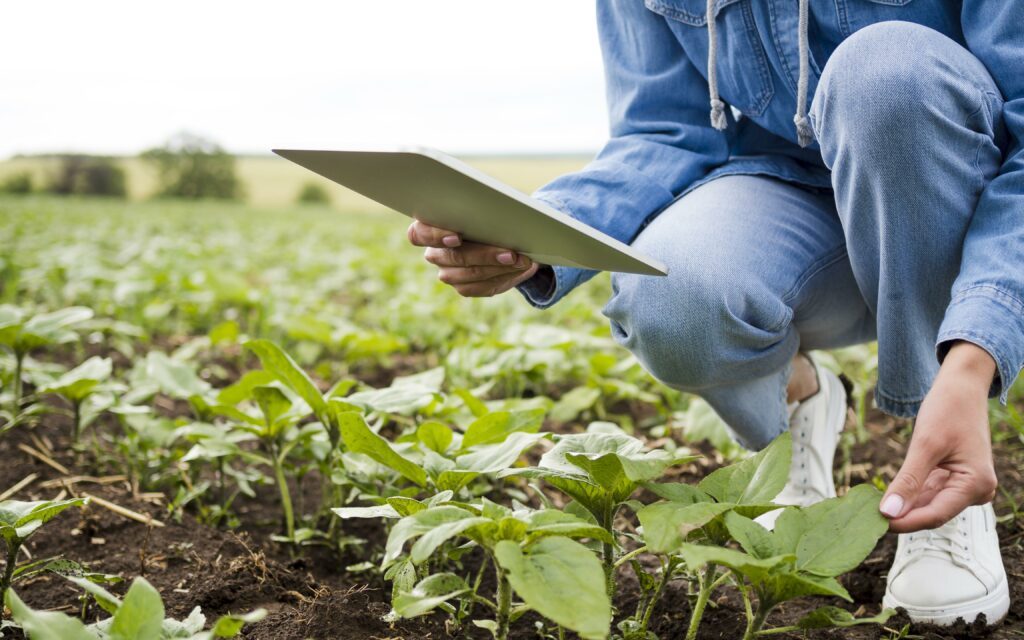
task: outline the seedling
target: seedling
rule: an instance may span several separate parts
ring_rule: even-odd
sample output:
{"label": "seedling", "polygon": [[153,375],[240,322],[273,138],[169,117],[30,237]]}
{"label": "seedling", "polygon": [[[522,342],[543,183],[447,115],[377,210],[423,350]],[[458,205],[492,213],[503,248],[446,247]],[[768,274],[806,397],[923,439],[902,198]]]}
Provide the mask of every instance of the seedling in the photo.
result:
{"label": "seedling", "polygon": [[16,307],[8,305],[0,305],[0,344],[8,348],[15,356],[15,366],[12,382],[13,389],[12,410],[12,420],[20,413],[23,394],[22,370],[26,356],[35,349],[45,346],[70,342],[76,340],[78,335],[69,328],[88,319],[94,314],[91,309],[84,307],[70,307],[52,312],[39,314],[27,318],[24,311]]}
{"label": "seedling", "polygon": [[613,524],[618,510],[642,483],[660,477],[669,466],[694,460],[696,456],[674,454],[663,450],[645,451],[641,441],[621,433],[605,433],[598,432],[559,436],[556,445],[542,457],[537,467],[522,469],[512,469],[499,473],[499,478],[516,475],[541,479],[570,496],[592,515],[598,525],[608,533],[602,550],[608,593],[614,593],[614,567],[617,545]]}
{"label": "seedling", "polygon": [[[496,640],[507,640],[510,623],[529,610],[534,610],[563,627],[574,630],[584,639],[605,639],[608,634],[611,611],[611,601],[603,585],[604,573],[600,562],[593,552],[573,538],[589,538],[610,543],[610,536],[605,530],[583,519],[555,510],[512,510],[484,499],[479,505],[444,504],[424,509],[401,519],[392,529],[387,542],[383,564],[384,568],[399,567],[390,573],[395,581],[398,594],[393,603],[397,614],[409,617],[423,614],[454,598],[467,597],[491,609],[495,616],[493,620],[474,620],[475,625],[490,630]],[[479,579],[472,585],[453,573],[435,574],[417,582],[415,567],[422,566],[447,542],[458,537],[467,538],[485,551],[493,566],[497,583],[494,601],[478,595]],[[415,539],[406,564],[399,563],[405,544]],[[514,606],[512,594],[518,594],[524,603]]]}
{"label": "seedling", "polygon": [[83,499],[70,499],[61,501],[36,501],[30,502],[9,500],[0,503],[0,533],[6,545],[6,562],[3,577],[0,581],[0,595],[5,594],[15,579],[29,567],[18,568],[17,563],[18,553],[27,539],[47,522],[71,506],[81,506],[87,501]]}
{"label": "seedling", "polygon": [[198,607],[183,621],[165,618],[165,609],[160,594],[142,577],[135,579],[122,600],[100,586],[86,579],[68,578],[94,598],[99,606],[112,616],[87,626],[80,620],[59,612],[33,610],[21,600],[13,590],[7,593],[5,601],[12,613],[13,619],[19,624],[31,640],[209,640],[235,637],[244,625],[261,620],[266,614],[265,610],[259,609],[244,615],[228,615],[220,617],[208,631],[202,631],[206,624],[206,618]]}
{"label": "seedling", "polygon": [[73,425],[71,439],[73,445],[78,445],[83,425],[83,405],[93,394],[99,385],[110,377],[112,370],[112,361],[108,358],[93,357],[63,375],[54,382],[40,390],[40,393],[48,393],[58,395],[68,402],[72,408]]}

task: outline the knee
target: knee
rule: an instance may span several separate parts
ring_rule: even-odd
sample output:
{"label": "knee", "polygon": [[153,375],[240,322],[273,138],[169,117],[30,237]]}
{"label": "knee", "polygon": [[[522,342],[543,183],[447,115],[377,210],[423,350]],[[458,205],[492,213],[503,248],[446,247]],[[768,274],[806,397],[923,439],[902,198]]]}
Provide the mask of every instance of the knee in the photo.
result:
{"label": "knee", "polygon": [[881,162],[911,145],[910,136],[930,134],[926,126],[937,117],[947,119],[955,105],[972,109],[978,106],[977,94],[950,63],[951,47],[960,47],[945,36],[927,27],[913,23],[892,21],[877,23],[859,30],[841,43],[828,60],[814,97],[810,116],[826,162],[830,167],[835,153],[861,150]]}
{"label": "knee", "polygon": [[792,315],[782,302],[770,303],[768,296],[760,296],[750,280],[715,272],[695,262],[671,264],[669,277],[653,277],[628,274],[613,274],[613,295],[604,310],[616,340],[631,351],[649,373],[668,386],[687,391],[696,391],[736,381],[750,375],[755,367],[748,366],[756,353],[780,341],[784,326]]}

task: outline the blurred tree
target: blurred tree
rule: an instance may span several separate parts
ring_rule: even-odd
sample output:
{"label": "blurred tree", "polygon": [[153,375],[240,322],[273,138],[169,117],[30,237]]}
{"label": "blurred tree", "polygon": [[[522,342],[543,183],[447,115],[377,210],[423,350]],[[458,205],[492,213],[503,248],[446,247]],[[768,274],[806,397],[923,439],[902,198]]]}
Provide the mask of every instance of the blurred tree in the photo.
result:
{"label": "blurred tree", "polygon": [[313,182],[306,182],[301,189],[297,197],[297,202],[305,204],[330,204],[330,198],[325,188],[320,184]]}
{"label": "blurred tree", "polygon": [[190,133],[181,133],[168,141],[164,146],[147,150],[140,155],[143,159],[155,166],[158,173],[159,188],[156,195],[160,197],[237,199],[241,197],[241,185],[236,175],[234,157],[213,141]]}
{"label": "blurred tree", "polygon": [[61,195],[95,195],[125,197],[127,192],[125,174],[121,166],[112,158],[79,154],[67,154],[56,156],[59,162],[56,172],[47,188],[50,192]]}
{"label": "blurred tree", "polygon": [[0,185],[0,192],[11,194],[21,194],[19,195],[30,194],[33,190],[33,180],[32,175],[29,171],[24,171],[7,176]]}

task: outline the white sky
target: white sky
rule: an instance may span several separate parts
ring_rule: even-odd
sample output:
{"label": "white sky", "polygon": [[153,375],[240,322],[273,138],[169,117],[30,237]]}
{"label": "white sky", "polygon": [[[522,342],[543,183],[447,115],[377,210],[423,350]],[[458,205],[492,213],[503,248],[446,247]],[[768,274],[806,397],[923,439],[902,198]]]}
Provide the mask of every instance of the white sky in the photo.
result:
{"label": "white sky", "polygon": [[421,143],[453,152],[524,152],[593,151],[601,145],[607,129],[593,2],[589,0],[306,0],[283,2],[204,0],[153,2],[146,0],[32,0],[5,3],[0,22],[0,156],[66,150],[116,154],[133,153],[157,144],[182,129],[208,135],[235,152],[267,152],[271,147],[305,146],[327,148]]}

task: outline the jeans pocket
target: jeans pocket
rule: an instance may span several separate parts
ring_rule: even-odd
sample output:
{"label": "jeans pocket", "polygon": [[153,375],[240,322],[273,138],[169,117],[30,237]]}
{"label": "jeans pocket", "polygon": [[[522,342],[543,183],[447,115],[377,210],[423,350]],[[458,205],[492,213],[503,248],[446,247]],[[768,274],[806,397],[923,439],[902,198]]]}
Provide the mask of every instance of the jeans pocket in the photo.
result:
{"label": "jeans pocket", "polygon": [[[715,0],[714,9],[718,37],[717,77],[722,99],[748,116],[758,116],[763,114],[774,94],[774,87],[769,69],[767,55],[757,30],[749,0]],[[691,61],[705,74],[708,63],[708,29],[706,13],[707,4],[705,0],[643,0],[647,9],[666,18],[670,27],[679,39]]]}

